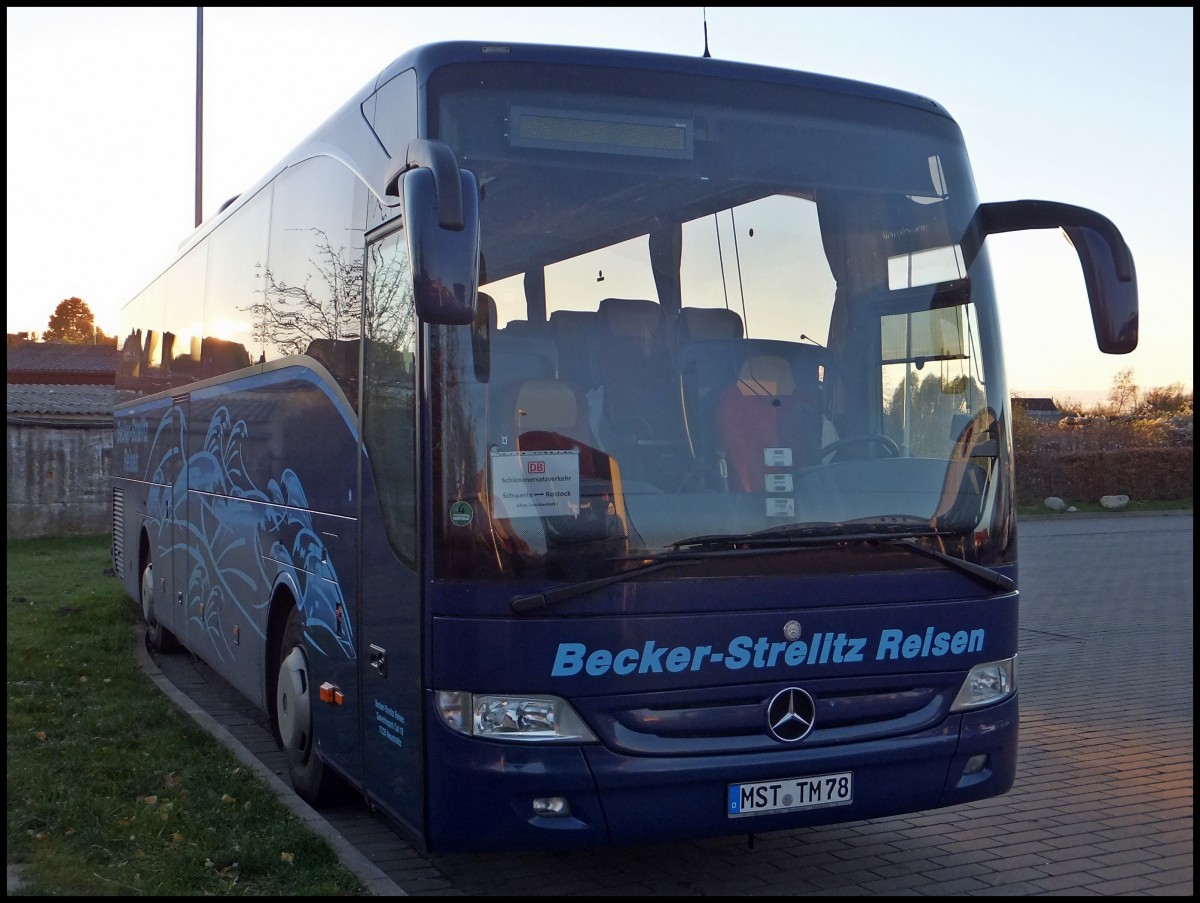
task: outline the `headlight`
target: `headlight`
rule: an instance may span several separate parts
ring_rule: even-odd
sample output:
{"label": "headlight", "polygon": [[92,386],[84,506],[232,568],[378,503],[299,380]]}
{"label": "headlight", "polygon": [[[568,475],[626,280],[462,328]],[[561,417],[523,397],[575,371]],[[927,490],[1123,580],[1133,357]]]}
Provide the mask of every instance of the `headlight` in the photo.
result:
{"label": "headlight", "polygon": [[449,691],[436,691],[435,696],[437,709],[443,721],[454,730],[477,737],[516,741],[558,741],[595,742],[596,738],[567,701],[555,696],[508,696]]}
{"label": "headlight", "polygon": [[974,666],[968,674],[950,709],[953,712],[971,709],[1000,701],[1015,692],[1016,667],[1014,658]]}

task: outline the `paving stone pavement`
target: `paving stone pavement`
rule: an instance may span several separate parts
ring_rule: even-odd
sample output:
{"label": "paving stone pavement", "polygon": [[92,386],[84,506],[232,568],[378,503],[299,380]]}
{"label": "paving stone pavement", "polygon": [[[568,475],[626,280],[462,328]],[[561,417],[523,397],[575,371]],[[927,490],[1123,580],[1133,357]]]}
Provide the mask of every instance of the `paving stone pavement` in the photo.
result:
{"label": "paving stone pavement", "polygon": [[369,892],[378,895],[1191,895],[1193,882],[1192,514],[1183,515],[1071,517],[1020,521],[1022,612],[1018,682],[1022,696],[1020,757],[1015,787],[1003,797],[925,813],[774,834],[566,853],[421,856],[363,804],[352,803],[316,812],[292,793],[265,719],[189,654],[143,656],[144,669],[174,701],[268,780],[288,806],[328,839]]}

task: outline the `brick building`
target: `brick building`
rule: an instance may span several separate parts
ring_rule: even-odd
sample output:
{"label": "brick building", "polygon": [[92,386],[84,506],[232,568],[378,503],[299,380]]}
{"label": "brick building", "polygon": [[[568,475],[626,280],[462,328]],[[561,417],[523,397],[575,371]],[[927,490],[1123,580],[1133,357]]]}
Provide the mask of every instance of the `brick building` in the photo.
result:
{"label": "brick building", "polygon": [[9,539],[104,533],[111,529],[110,485],[113,438],[112,419],[117,351],[115,345],[73,345],[15,341],[10,337],[7,353],[7,522]]}

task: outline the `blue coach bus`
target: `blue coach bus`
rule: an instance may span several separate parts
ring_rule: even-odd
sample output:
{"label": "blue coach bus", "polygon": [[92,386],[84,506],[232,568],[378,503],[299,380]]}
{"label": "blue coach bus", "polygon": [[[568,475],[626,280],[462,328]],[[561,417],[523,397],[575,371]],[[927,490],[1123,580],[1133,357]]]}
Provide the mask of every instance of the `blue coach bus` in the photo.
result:
{"label": "blue coach bus", "polygon": [[767,832],[958,805],[1008,791],[1018,750],[1018,589],[1010,406],[986,236],[1003,231],[1062,228],[1079,256],[1100,350],[1125,354],[1137,345],[1137,291],[1132,256],[1114,224],[1089,209],[1042,201],[979,203],[960,128],[938,103],[900,91],[823,76],[710,59],[570,47],[454,42],[420,47],[399,58],[267,174],[184,242],[175,261],[122,311],[113,495],[113,564],[159,652],[183,645],[269,714],[297,791],[314,803],[349,785],[427,851],[567,848]]}

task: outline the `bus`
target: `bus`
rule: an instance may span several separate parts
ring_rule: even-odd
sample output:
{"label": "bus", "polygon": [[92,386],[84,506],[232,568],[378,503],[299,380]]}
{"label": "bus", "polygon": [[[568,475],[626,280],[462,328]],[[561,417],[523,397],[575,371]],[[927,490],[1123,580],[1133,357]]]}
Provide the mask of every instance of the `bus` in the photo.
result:
{"label": "bus", "polygon": [[979,202],[960,127],[943,107],[919,95],[839,78],[715,59],[581,47],[453,42],[422,45],[400,56],[263,177],[185,239],[173,261],[123,308],[115,412],[112,561],[157,653],[183,646],[268,715],[298,794],[313,803],[357,793],[423,852],[569,849],[772,832],[962,805],[1009,791],[1018,759],[1018,555],[1011,412],[987,236],[1022,229],[1060,229],[1078,256],[1100,351],[1123,354],[1137,347],[1137,292],[1132,253],[1114,224],[1094,210],[1048,201]]}

